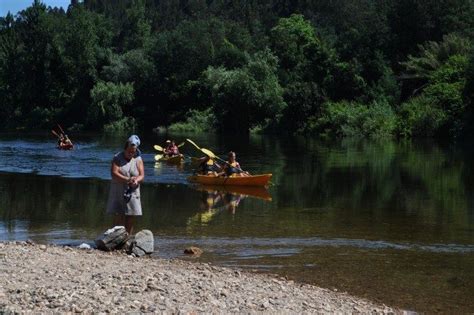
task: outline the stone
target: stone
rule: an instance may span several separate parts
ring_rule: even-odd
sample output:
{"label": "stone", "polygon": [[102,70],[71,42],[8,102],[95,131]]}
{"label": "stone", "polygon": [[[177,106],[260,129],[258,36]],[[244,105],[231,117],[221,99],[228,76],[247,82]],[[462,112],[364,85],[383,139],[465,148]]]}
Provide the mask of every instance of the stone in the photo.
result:
{"label": "stone", "polygon": [[46,245],[40,245],[39,248],[44,251],[46,251],[47,248]]}
{"label": "stone", "polygon": [[134,238],[132,252],[139,257],[146,255],[144,254],[149,254],[153,253],[154,249],[154,240],[153,233],[149,230],[143,230],[139,232],[134,236]]}
{"label": "stone", "polygon": [[184,251],[184,253],[189,255],[200,256],[203,252],[203,250],[197,247],[192,246],[187,248]]}
{"label": "stone", "polygon": [[137,246],[133,246],[132,250],[132,254],[136,256],[134,257],[141,257],[146,255],[146,252],[141,249],[141,248]]}
{"label": "stone", "polygon": [[91,246],[89,244],[83,243],[79,245],[78,248],[81,249],[91,249]]}
{"label": "stone", "polygon": [[116,226],[110,229],[105,232],[94,241],[98,249],[106,251],[111,251],[116,249],[120,249],[126,241],[128,237],[128,234],[123,226]]}
{"label": "stone", "polygon": [[126,252],[126,253],[130,255],[132,252],[133,247],[135,243],[135,236],[131,235],[132,236],[129,236],[127,240],[123,246],[123,248]]}

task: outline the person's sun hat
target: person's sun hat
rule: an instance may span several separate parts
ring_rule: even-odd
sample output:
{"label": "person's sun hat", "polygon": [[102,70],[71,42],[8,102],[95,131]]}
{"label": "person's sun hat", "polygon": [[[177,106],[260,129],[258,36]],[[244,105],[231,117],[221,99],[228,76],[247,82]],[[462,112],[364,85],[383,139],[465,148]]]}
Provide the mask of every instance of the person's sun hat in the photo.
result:
{"label": "person's sun hat", "polygon": [[136,135],[131,135],[128,139],[127,141],[132,145],[136,146],[136,147],[140,146],[140,142],[141,144],[139,137]]}

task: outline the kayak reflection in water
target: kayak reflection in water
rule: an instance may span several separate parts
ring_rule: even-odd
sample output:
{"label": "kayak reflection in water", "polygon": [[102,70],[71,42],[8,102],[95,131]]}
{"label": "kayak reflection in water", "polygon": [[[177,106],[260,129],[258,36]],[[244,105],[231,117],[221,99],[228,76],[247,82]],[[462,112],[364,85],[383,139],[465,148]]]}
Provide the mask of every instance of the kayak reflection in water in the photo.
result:
{"label": "kayak reflection in water", "polygon": [[223,165],[222,172],[219,174],[223,176],[234,177],[246,177],[250,176],[249,172],[244,171],[240,166],[239,162],[236,161],[236,153],[232,151],[231,150],[228,154],[228,158],[227,163]]}
{"label": "kayak reflection in water", "polygon": [[200,209],[204,211],[209,211],[213,209],[222,199],[222,198],[221,194],[217,191],[207,192],[209,191],[203,191],[201,195]]}
{"label": "kayak reflection in water", "polygon": [[215,190],[216,191],[210,191],[204,190],[201,195],[200,202],[200,212],[188,219],[188,224],[193,225],[195,224],[204,225],[208,224],[213,218],[224,210],[228,210],[232,215],[235,214],[236,209],[240,203],[240,202],[245,196],[243,195],[223,192]]}
{"label": "kayak reflection in water", "polygon": [[245,196],[243,195],[228,193],[224,196],[223,200],[225,205],[227,209],[231,214],[235,214],[236,209],[240,203],[243,198],[245,198]]}

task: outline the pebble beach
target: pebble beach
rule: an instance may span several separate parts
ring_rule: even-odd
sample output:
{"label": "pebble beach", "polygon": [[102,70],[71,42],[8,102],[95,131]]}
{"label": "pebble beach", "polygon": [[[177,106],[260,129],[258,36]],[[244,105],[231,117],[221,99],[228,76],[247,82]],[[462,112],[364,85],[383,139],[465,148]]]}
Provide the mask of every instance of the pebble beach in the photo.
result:
{"label": "pebble beach", "polygon": [[292,281],[270,275],[260,274],[213,266],[208,264],[146,257],[137,259],[120,252],[102,252],[97,250],[34,244],[25,242],[0,242],[0,313],[33,312],[114,312],[175,313],[185,314],[198,313],[273,313],[277,312],[292,313],[401,313],[401,311],[342,293]]}

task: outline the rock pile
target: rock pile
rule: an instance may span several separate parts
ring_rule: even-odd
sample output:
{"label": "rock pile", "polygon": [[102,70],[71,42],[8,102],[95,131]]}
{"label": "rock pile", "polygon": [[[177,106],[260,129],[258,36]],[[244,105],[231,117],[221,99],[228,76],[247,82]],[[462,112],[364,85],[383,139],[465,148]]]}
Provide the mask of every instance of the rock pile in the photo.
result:
{"label": "rock pile", "polygon": [[95,243],[98,249],[105,251],[110,251],[123,249],[129,254],[139,257],[150,254],[154,252],[154,238],[153,233],[149,230],[143,230],[130,237],[123,226],[115,226],[105,232],[96,239]]}

